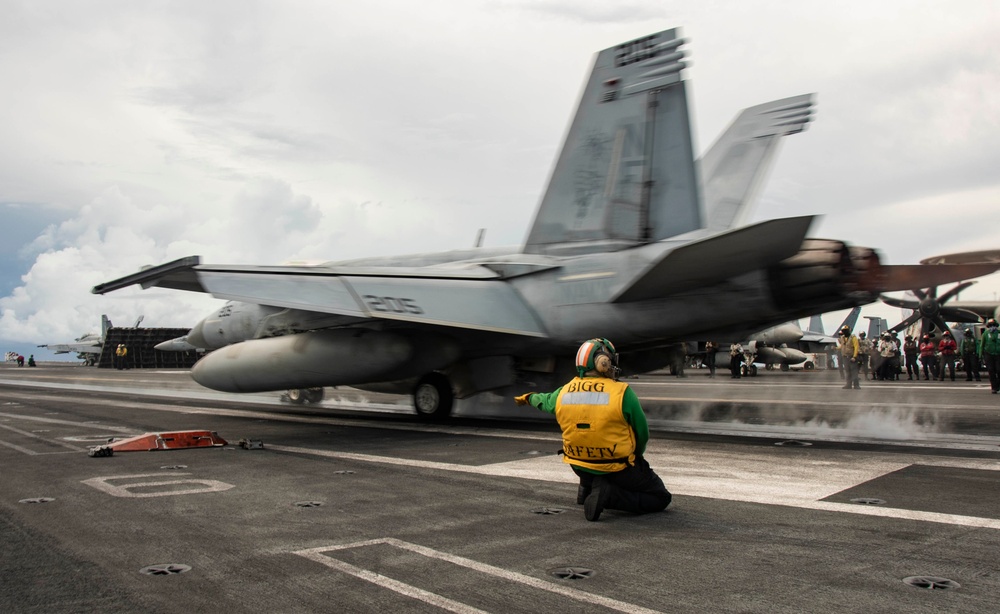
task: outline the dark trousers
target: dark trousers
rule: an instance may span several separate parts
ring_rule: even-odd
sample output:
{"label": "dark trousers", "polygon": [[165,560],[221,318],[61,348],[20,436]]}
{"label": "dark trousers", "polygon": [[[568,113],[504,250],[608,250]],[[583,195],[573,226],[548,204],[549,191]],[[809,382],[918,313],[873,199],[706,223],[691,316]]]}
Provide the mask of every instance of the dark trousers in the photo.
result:
{"label": "dark trousers", "polygon": [[963,356],[963,363],[967,378],[970,382],[973,378],[977,381],[982,381],[979,372],[980,360],[976,353],[965,353]]}
{"label": "dark trousers", "polygon": [[919,366],[916,355],[906,354],[906,365],[907,373],[908,377],[915,378],[919,380],[920,375],[920,371]]}
{"label": "dark trousers", "polygon": [[742,355],[738,355],[734,356],[731,356],[730,362],[730,366],[731,376],[737,378],[741,377],[741,367],[743,362]]}
{"label": "dark trousers", "polygon": [[645,458],[637,457],[635,464],[619,472],[597,475],[572,467],[580,479],[580,486],[583,492],[588,492],[600,482],[601,488],[611,489],[605,508],[641,514],[663,511],[670,503],[673,498],[659,477],[651,468]]}
{"label": "dark trousers", "polygon": [[1000,355],[985,353],[984,351],[983,357],[989,376],[992,391],[995,392],[1000,391]]}
{"label": "dark trousers", "polygon": [[709,370],[710,377],[714,377],[716,369],[715,361],[716,359],[716,355],[714,351],[711,350],[706,353],[704,364]]}
{"label": "dark trousers", "polygon": [[859,359],[852,359],[848,357],[842,357],[842,361],[845,361],[846,377],[846,383],[844,388],[860,388],[859,381],[859,372],[860,366],[858,361]]}
{"label": "dark trousers", "polygon": [[942,354],[940,358],[940,380],[944,382],[946,375],[946,368],[950,375],[950,380],[955,381],[955,362],[956,356],[952,354],[950,355]]}
{"label": "dark trousers", "polygon": [[933,356],[921,356],[920,360],[923,367],[924,379],[937,379],[937,357],[932,355]]}

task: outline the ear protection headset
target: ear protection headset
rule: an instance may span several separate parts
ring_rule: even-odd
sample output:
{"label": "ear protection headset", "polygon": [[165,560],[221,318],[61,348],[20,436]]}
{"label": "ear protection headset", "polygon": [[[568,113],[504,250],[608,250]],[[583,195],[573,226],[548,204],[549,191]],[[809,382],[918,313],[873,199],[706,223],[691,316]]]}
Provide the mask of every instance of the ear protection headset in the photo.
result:
{"label": "ear protection headset", "polygon": [[576,358],[576,367],[580,376],[589,371],[596,371],[603,376],[616,379],[620,372],[618,365],[618,355],[613,345],[609,340],[602,338],[594,338],[583,343],[578,350]]}

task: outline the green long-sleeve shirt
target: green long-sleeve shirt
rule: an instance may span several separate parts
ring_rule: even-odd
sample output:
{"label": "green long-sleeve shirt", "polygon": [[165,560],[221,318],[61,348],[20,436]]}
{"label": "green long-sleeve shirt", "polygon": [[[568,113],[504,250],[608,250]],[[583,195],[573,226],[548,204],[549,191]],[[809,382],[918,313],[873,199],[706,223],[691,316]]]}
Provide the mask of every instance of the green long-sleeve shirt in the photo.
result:
{"label": "green long-sleeve shirt", "polygon": [[[636,439],[636,448],[635,453],[639,455],[643,454],[649,437],[648,423],[638,398],[632,389],[628,387],[623,394],[622,409],[624,418],[634,431]],[[557,401],[562,388],[561,387],[550,393],[533,393],[528,398],[529,404],[540,410],[554,415]]]}
{"label": "green long-sleeve shirt", "polygon": [[979,355],[982,357],[987,354],[992,355],[996,355],[1000,354],[1000,333],[995,329],[988,329],[984,331],[980,340],[980,346]]}

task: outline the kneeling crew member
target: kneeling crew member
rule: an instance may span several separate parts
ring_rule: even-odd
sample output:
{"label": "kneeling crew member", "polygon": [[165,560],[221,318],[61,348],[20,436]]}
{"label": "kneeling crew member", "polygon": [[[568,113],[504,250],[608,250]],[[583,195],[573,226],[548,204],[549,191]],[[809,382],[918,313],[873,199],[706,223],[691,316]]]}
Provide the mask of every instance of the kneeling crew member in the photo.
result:
{"label": "kneeling crew member", "polygon": [[618,356],[613,345],[606,339],[591,339],[579,347],[576,358],[577,377],[552,393],[530,393],[514,398],[518,405],[531,405],[543,411],[554,414],[562,430],[564,460],[580,478],[577,503],[583,503],[586,520],[597,521],[604,509],[615,509],[639,514],[662,511],[670,504],[672,497],[661,480],[642,456],[649,437],[647,421],[637,397],[627,384],[618,381]]}

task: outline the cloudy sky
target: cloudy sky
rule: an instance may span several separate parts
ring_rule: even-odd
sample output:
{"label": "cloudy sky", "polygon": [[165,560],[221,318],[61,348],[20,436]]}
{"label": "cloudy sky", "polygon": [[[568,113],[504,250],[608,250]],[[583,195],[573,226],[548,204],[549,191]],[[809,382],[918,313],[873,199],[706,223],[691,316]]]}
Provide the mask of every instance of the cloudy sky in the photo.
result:
{"label": "cloudy sky", "polygon": [[[91,286],[154,264],[199,253],[207,262],[273,264],[471,247],[478,228],[486,228],[489,247],[521,243],[596,51],[669,27],[683,26],[691,62],[688,72],[697,151],[705,151],[741,108],[787,96],[816,92],[819,114],[807,132],[788,138],[753,217],[757,220],[810,213],[823,215],[811,234],[878,248],[885,262],[903,264],[941,253],[1000,247],[1000,45],[1000,3],[993,1],[864,0],[775,2],[531,0],[369,0],[365,2],[216,0],[183,2],[0,0],[0,350],[35,351],[34,344],[66,341],[98,328],[102,312],[122,326],[144,314],[146,326],[188,327],[220,302],[200,295],[156,290],[90,295]],[[962,294],[965,299],[994,299],[1000,290],[995,274]]]}

